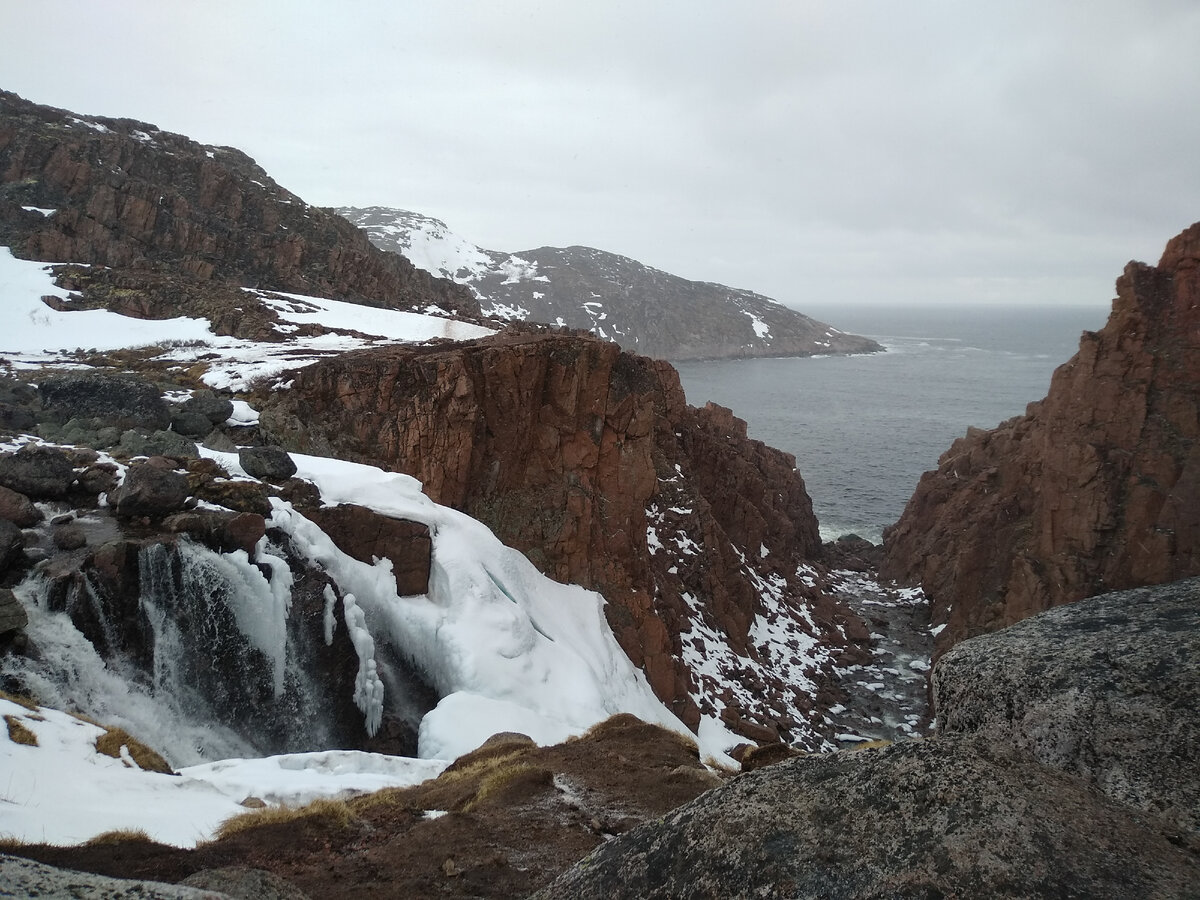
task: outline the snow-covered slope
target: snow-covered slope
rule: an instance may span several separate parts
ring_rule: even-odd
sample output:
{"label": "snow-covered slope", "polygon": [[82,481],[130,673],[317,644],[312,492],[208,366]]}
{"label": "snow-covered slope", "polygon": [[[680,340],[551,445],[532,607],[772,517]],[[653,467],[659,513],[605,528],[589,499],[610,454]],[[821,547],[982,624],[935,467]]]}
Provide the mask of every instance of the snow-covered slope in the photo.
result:
{"label": "snow-covered slope", "polygon": [[141,770],[127,750],[117,758],[97,751],[96,742],[107,729],[60,711],[44,707],[29,708],[0,697],[0,714],[6,727],[0,728],[0,770],[5,776],[0,792],[0,837],[54,844],[77,844],[108,831],[139,828],[159,842],[187,847],[211,838],[221,822],[246,811],[243,801],[253,797],[271,805],[298,806],[320,797],[339,797],[393,787],[409,786],[437,776],[447,763],[350,751],[329,751],[250,760],[233,759],[185,768],[177,776]]}
{"label": "snow-covered slope", "polygon": [[503,319],[531,321],[587,330],[645,355],[673,359],[806,355],[875,352],[881,349],[874,341],[841,332],[759,294],[712,283],[690,281],[622,256],[588,247],[542,248],[514,253],[483,250],[454,232],[442,221],[413,212],[380,207],[338,209],[339,213],[367,232],[374,246],[399,253],[430,273],[465,284],[474,291],[485,314]]}
{"label": "snow-covered slope", "polygon": [[[436,775],[443,764],[501,731],[521,731],[546,744],[560,741],[622,711],[686,734],[688,730],[656,699],[644,676],[621,651],[605,619],[601,595],[545,578],[523,555],[504,546],[479,521],[430,501],[412,477],[338,460],[295,455],[299,476],[317,485],[325,504],[353,503],[428,526],[433,544],[429,589],[420,596],[399,596],[389,560],[363,563],[343,553],[317,525],[277,498],[267,524],[274,535],[286,534],[291,555],[331,578],[360,664],[352,699],[370,732],[393,697],[385,686],[375,651],[386,643],[405,655],[432,683],[441,702],[420,722],[419,753],[433,762],[390,763],[376,755],[329,751],[244,762],[214,759],[247,747],[196,714],[202,706],[177,704],[130,669],[101,658],[64,612],[51,611],[36,575],[15,588],[31,620],[25,631],[40,654],[0,656],[0,670],[8,681],[30,685],[60,708],[78,710],[126,730],[164,752],[175,766],[193,762],[182,779],[145,772],[94,751],[97,728],[51,710],[29,711],[3,700],[3,710],[34,734],[39,746],[18,743],[0,731],[0,763],[9,780],[0,803],[0,833],[29,840],[78,841],[112,828],[145,828],[154,838],[185,845],[204,838],[249,795],[277,804],[404,783]],[[276,312],[287,341],[263,343],[220,337],[201,319],[140,320],[100,310],[71,310],[71,294],[55,286],[46,264],[18,260],[0,249],[0,297],[12,325],[0,339],[0,363],[15,373],[79,367],[75,347],[113,348],[136,344],[169,370],[200,372],[207,384],[233,390],[333,352],[381,343],[484,334],[489,330],[438,317],[364,308],[323,298],[247,290],[246,303],[263,303]],[[265,537],[253,554],[195,549],[240,595],[232,600],[239,630],[276,667],[276,683],[288,664],[289,560]],[[702,729],[704,755],[720,760],[735,741],[715,720]],[[249,480],[235,454],[202,450],[238,479]],[[0,447],[0,453],[40,441],[28,434]],[[240,401],[237,422],[254,421],[254,412]],[[104,455],[100,458],[123,478],[125,465]]]}
{"label": "snow-covered slope", "polygon": [[[492,329],[445,317],[370,307],[333,299],[246,289],[243,303],[260,305],[276,319],[277,341],[251,341],[217,334],[209,321],[199,318],[144,319],[125,316],[101,309],[72,309],[73,294],[55,285],[52,264],[15,258],[8,247],[0,247],[0,300],[5,311],[5,327],[0,333],[0,358],[16,369],[68,363],[77,357],[76,351],[102,351],[131,347],[144,348],[147,354],[182,369],[204,364],[203,382],[216,389],[245,390],[254,382],[344,351],[391,343],[421,343],[438,339],[469,340],[495,333]],[[53,307],[44,300],[47,296],[56,301]]]}

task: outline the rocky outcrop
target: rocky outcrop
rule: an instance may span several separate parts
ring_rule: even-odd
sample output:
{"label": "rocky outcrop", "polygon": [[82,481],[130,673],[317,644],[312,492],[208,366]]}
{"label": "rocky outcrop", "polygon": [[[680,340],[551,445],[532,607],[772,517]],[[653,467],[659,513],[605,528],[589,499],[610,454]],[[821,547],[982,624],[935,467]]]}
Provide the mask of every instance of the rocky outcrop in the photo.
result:
{"label": "rocky outcrop", "polygon": [[0,855],[0,880],[5,886],[5,892],[12,897],[70,897],[82,900],[234,900],[234,895],[216,892],[207,888],[184,886],[155,881],[119,879],[93,874],[57,868],[15,856]]}
{"label": "rocky outcrop", "polygon": [[539,894],[538,898],[770,897],[793,898],[1130,896],[1170,898],[1189,896],[1200,878],[1200,856],[1175,834],[1164,834],[1156,821],[1089,790],[1075,779],[1036,764],[1020,752],[959,736],[895,744],[887,748],[798,758],[746,774],[651,823],[606,843]]}
{"label": "rocky outcrop", "polygon": [[925,473],[899,522],[885,532],[885,574],[908,583],[920,583],[933,604],[933,623],[946,625],[936,643],[939,653],[966,637],[1000,628],[1047,608],[1107,591],[1171,581],[1200,572],[1200,226],[1194,225],[1170,241],[1157,267],[1131,262],[1118,282],[1112,313],[1103,330],[1083,334],[1078,353],[1055,372],[1047,398],[992,431],[971,430],[941,457],[936,471]]}
{"label": "rocky outcrop", "polygon": [[966,640],[942,656],[932,675],[938,734],[979,733],[989,741],[1017,747],[1048,766],[1068,772],[1115,799],[1161,817],[1182,829],[1200,833],[1200,578],[1162,586],[1111,593],[1048,611],[998,632]]}
{"label": "rocky outcrop", "polygon": [[154,282],[165,278],[189,291],[211,282],[338,297],[381,306],[424,311],[429,305],[468,316],[478,315],[478,304],[466,289],[432,277],[403,258],[374,249],[363,234],[334,213],[311,206],[278,185],[246,155],[232,148],[206,146],[134,120],[85,117],[26,101],[14,94],[0,91],[0,244],[11,246],[17,256],[40,260],[99,264],[119,270],[152,270],[148,285],[122,300],[127,307],[152,304],[143,311],[147,318],[180,313],[155,308]]}
{"label": "rocky outcrop", "polygon": [[[824,670],[858,650],[844,630],[853,615],[800,578],[799,568],[821,553],[816,522],[793,457],[746,438],[745,424],[720,407],[688,408],[676,373],[665,363],[625,353],[611,343],[584,336],[509,334],[451,348],[390,348],[353,353],[294,372],[291,389],[261,398],[263,435],[295,451],[347,458],[414,475],[434,501],[458,508],[488,524],[504,542],[521,550],[550,577],[599,590],[608,600],[608,618],[622,647],[645,672],[657,694],[693,726],[702,708],[759,740],[802,735],[816,718],[811,692],[783,676],[772,682],[760,675],[763,652],[750,637],[753,624],[768,617],[791,623],[805,636],[786,663],[820,681]],[[707,685],[685,658],[689,652],[715,654],[718,643],[731,650],[731,680],[743,683],[745,702],[715,683]],[[821,651],[805,655],[803,640],[821,645]]]}
{"label": "rocky outcrop", "polygon": [[362,562],[373,563],[377,558],[391,561],[397,592],[400,596],[423,594],[428,591],[432,551],[432,541],[428,527],[420,523],[388,517],[352,503],[306,509],[304,515],[316,523],[344,553]]}
{"label": "rocky outcrop", "polygon": [[546,247],[515,253],[482,250],[451,234],[444,223],[415,213],[381,207],[337,209],[340,214],[364,230],[376,247],[408,256],[434,274],[469,285],[480,299],[486,313],[507,319],[559,325],[594,333],[642,355],[675,360],[791,356],[880,352],[883,348],[872,340],[842,332],[761,295],[713,283],[690,281],[616,254],[587,247]]}

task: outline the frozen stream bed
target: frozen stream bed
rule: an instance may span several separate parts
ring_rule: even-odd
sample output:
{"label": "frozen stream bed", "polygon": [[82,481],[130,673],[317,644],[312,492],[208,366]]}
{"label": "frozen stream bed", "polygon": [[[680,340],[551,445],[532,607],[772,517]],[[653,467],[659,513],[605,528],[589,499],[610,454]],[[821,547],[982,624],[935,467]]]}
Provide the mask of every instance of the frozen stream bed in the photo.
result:
{"label": "frozen stream bed", "polygon": [[870,663],[841,669],[841,686],[848,698],[830,711],[837,739],[843,746],[877,740],[900,740],[927,735],[931,725],[931,712],[927,688],[933,642],[929,627],[929,605],[920,589],[901,588],[880,583],[873,574],[840,570],[835,572],[837,593],[869,626],[873,643],[873,657]]}

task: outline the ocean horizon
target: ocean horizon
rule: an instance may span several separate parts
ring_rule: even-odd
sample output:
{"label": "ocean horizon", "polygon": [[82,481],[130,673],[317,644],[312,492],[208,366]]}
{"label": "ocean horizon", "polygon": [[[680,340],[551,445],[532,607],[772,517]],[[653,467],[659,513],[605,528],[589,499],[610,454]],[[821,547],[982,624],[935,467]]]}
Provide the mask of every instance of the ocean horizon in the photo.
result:
{"label": "ocean horizon", "polygon": [[814,504],[824,541],[853,533],[879,544],[883,529],[898,519],[923,472],[936,468],[938,457],[970,427],[989,428],[1025,411],[1027,404],[1045,397],[1053,371],[1076,353],[1082,331],[1101,329],[1108,317],[1107,307],[1043,306],[913,307],[848,306],[840,309],[804,309],[805,313],[843,331],[870,336],[885,347],[884,353],[866,355],[712,361],[676,363],[689,404],[701,406],[710,401],[728,407],[748,423],[749,436],[792,454]]}

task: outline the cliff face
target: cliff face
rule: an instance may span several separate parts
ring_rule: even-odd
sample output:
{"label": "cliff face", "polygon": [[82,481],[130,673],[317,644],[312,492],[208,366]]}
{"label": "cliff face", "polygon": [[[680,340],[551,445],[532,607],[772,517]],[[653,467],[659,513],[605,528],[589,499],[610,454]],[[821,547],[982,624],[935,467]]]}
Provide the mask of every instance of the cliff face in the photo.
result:
{"label": "cliff face", "polygon": [[468,316],[478,315],[478,305],[466,289],[430,276],[399,256],[375,250],[363,234],[334,213],[311,206],[278,185],[245,154],[231,148],[207,146],[134,120],[85,117],[28,102],[13,94],[0,91],[0,242],[24,258],[165,271],[186,282],[227,282],[270,289],[338,297],[380,306],[423,310],[430,305]]}
{"label": "cliff face", "polygon": [[648,266],[627,257],[589,247],[547,247],[511,253],[480,249],[454,234],[441,221],[402,210],[374,207],[338,209],[339,213],[364,230],[376,247],[404,254],[429,271],[470,286],[488,313],[508,319],[569,326],[615,341],[625,349],[653,357],[677,360],[879,352],[884,348],[872,340],[842,332],[760,294],[713,283],[692,281]]}
{"label": "cliff face", "polygon": [[1112,590],[1165,582],[1200,573],[1200,227],[1197,223],[1169,242],[1157,267],[1131,262],[1119,279],[1111,316],[1102,331],[1083,334],[1078,354],[1055,372],[1047,398],[992,431],[972,431],[941,456],[937,471],[925,473],[899,522],[885,533],[885,575],[923,585],[933,604],[933,622],[947,624],[937,642],[939,652],[970,636],[1003,627],[1049,607]]}
{"label": "cliff face", "polygon": [[[504,542],[523,551],[549,576],[603,592],[611,625],[624,650],[646,673],[656,693],[693,727],[704,709],[758,740],[804,735],[813,695],[784,676],[772,677],[751,632],[769,616],[801,631],[822,650],[808,655],[797,649],[791,663],[822,683],[834,658],[853,658],[857,652],[843,630],[856,617],[801,581],[801,567],[820,552],[816,521],[792,457],[746,438],[745,424],[720,407],[688,408],[676,373],[668,364],[622,352],[613,344],[588,337],[508,334],[450,348],[390,348],[350,354],[297,371],[290,389],[263,399],[262,431],[298,451],[337,455],[415,475],[435,501],[458,508],[488,524]],[[722,647],[762,664],[706,680],[694,661],[706,651],[715,662]]]}

